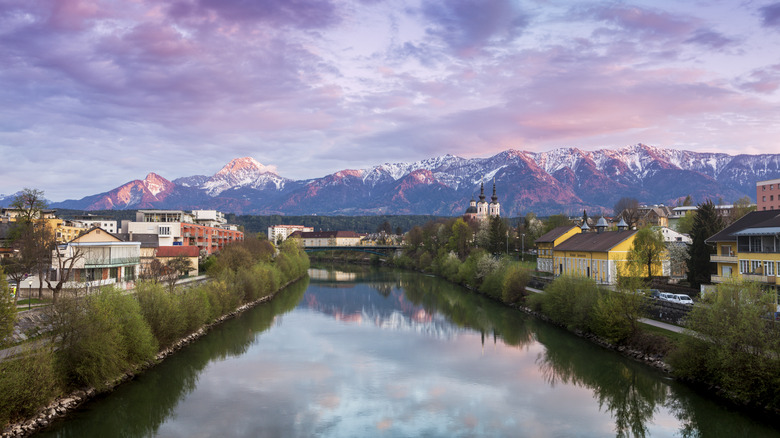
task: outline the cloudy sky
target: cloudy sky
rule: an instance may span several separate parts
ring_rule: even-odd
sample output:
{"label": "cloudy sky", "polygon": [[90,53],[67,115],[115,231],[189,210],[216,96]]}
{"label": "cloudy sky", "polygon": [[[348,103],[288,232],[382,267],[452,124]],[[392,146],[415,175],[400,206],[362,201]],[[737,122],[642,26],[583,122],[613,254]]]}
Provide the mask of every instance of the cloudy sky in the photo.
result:
{"label": "cloudy sky", "polygon": [[449,153],[467,157],[486,157],[507,149],[539,151],[572,146],[584,149],[617,148],[642,142],[658,147],[731,153],[780,153],[780,1],[641,1],[625,2],[465,0],[0,0],[0,194],[10,194],[24,187],[43,189],[50,200],[77,198],[108,190],[153,171],[169,179],[198,174],[212,175],[233,158],[251,156],[291,179],[315,178],[344,168],[360,168],[387,162],[408,162]]}

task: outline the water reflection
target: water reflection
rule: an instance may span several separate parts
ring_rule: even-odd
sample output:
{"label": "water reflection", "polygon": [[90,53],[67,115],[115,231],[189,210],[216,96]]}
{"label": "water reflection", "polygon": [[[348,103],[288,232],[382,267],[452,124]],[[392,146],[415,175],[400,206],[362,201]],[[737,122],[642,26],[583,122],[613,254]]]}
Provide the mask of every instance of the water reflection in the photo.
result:
{"label": "water reflection", "polygon": [[117,436],[374,436],[703,436],[775,436],[775,430],[711,402],[654,371],[488,299],[466,292],[441,280],[413,273],[358,267],[333,275],[318,274],[308,285],[300,283],[268,303],[224,324],[206,337],[103,400],[93,404],[53,436],[102,436],[108,431]]}
{"label": "water reflection", "polygon": [[112,431],[110,435],[121,437],[153,436],[164,422],[174,416],[178,404],[198,386],[199,376],[210,363],[242,355],[253,342],[258,334],[270,328],[279,316],[294,309],[310,283],[305,279],[291,285],[269,302],[241,315],[240,320],[229,320],[196,342],[170,357],[154,368],[138,376],[133,383],[121,386],[118,390],[88,404],[65,423],[55,423],[51,431],[45,432],[40,436],[74,437],[105,436],[106,431]]}

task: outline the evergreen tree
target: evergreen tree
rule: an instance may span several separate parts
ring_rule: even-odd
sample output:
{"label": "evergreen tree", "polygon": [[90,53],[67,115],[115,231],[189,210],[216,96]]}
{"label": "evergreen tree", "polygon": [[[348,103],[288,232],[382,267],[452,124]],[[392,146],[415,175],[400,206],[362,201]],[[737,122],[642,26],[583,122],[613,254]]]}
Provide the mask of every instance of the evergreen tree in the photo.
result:
{"label": "evergreen tree", "polygon": [[714,272],[715,264],[710,262],[710,255],[714,253],[714,247],[706,243],[705,240],[723,229],[723,221],[716,210],[714,205],[711,200],[707,200],[704,204],[699,204],[697,213],[696,213],[691,231],[692,243],[689,248],[688,271],[688,281],[693,288],[699,289],[700,285],[710,283],[711,276]]}
{"label": "evergreen tree", "polygon": [[505,252],[508,236],[508,228],[505,222],[498,216],[490,217],[489,228],[488,252],[492,254],[499,254]]}

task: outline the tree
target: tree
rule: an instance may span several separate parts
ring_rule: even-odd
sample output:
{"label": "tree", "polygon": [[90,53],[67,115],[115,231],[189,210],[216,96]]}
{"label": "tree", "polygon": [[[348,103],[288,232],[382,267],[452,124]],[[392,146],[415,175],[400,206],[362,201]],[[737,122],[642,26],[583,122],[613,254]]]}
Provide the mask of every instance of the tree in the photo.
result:
{"label": "tree", "polygon": [[473,238],[473,234],[469,226],[462,218],[458,218],[452,225],[452,234],[449,239],[448,246],[448,250],[455,252],[460,260],[464,260],[469,251],[471,242]]}
{"label": "tree", "polygon": [[726,394],[733,395],[741,401],[748,401],[772,409],[780,409],[780,400],[777,396],[777,389],[780,382],[777,371],[780,367],[780,332],[766,316],[775,309],[773,295],[761,289],[761,285],[751,282],[732,282],[718,284],[717,289],[703,297],[702,304],[694,306],[687,319],[687,328],[692,331],[693,336],[684,336],[678,349],[670,358],[670,363],[678,376],[688,379],[697,380],[722,388]]}
{"label": "tree", "polygon": [[684,216],[679,219],[676,226],[676,230],[681,233],[690,235],[695,217],[696,213],[695,211],[688,211]]}
{"label": "tree", "polygon": [[688,281],[693,288],[699,289],[700,285],[709,283],[714,272],[715,265],[710,262],[710,257],[714,252],[714,247],[706,243],[705,240],[720,231],[723,227],[723,222],[721,217],[716,210],[714,205],[711,200],[707,200],[704,204],[699,204],[697,213],[694,218],[694,222],[691,231],[692,243],[689,248],[688,271]]}
{"label": "tree", "polygon": [[19,215],[17,221],[22,222],[29,223],[36,219],[41,218],[41,210],[46,209],[47,203],[43,197],[44,193],[43,191],[35,189],[24,188],[21,193],[14,198],[9,207],[19,210]]}
{"label": "tree", "polygon": [[748,213],[756,210],[756,205],[752,203],[752,199],[748,196],[744,196],[736,201],[733,206],[729,214],[724,221],[724,226],[728,226],[735,222],[744,216]]}
{"label": "tree", "polygon": [[180,255],[170,259],[165,264],[166,269],[167,267],[168,273],[167,280],[170,291],[173,292],[176,282],[180,275],[186,274],[193,269],[192,263],[188,257]]}
{"label": "tree", "polygon": [[666,251],[666,247],[660,229],[654,229],[651,227],[645,227],[637,231],[628,255],[628,261],[636,264],[640,269],[637,271],[643,274],[646,272],[648,278],[652,279],[653,275],[653,265],[660,265],[662,262],[662,258]]}
{"label": "tree", "polygon": [[630,229],[637,225],[639,218],[639,203],[637,199],[628,197],[622,197],[614,206],[614,212],[615,216],[621,216],[628,225]]}
{"label": "tree", "polygon": [[548,232],[555,228],[562,226],[569,226],[574,224],[567,216],[562,214],[554,215],[548,217],[545,222],[543,231],[540,235]]}
{"label": "tree", "polygon": [[13,331],[16,318],[16,298],[11,296],[11,292],[6,280],[6,276],[1,266],[0,269],[0,347],[1,347],[9,343],[8,341]]}
{"label": "tree", "polygon": [[379,233],[392,234],[393,231],[392,226],[389,222],[389,221],[385,220],[382,224],[378,226],[376,232]]}
{"label": "tree", "polygon": [[487,249],[490,254],[499,254],[504,252],[507,245],[508,235],[508,228],[504,220],[498,216],[490,217],[489,224],[489,230]]}
{"label": "tree", "polygon": [[52,291],[53,301],[56,303],[65,283],[70,280],[74,272],[79,261],[85,257],[85,253],[81,247],[77,245],[69,245],[63,248],[55,247],[52,258],[52,264],[56,264],[56,268],[58,279],[53,282],[49,277],[45,279],[48,289]]}

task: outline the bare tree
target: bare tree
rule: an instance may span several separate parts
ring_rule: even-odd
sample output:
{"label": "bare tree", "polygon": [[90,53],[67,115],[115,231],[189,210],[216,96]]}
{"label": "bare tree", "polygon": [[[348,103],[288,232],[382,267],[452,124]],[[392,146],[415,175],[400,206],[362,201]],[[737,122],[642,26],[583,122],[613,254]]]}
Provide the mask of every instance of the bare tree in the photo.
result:
{"label": "bare tree", "polygon": [[614,206],[614,214],[623,218],[630,228],[633,228],[637,223],[639,219],[639,203],[637,199],[628,197],[622,197]]}
{"label": "bare tree", "polygon": [[21,193],[14,198],[9,207],[19,210],[19,215],[17,221],[22,222],[29,223],[41,217],[41,211],[46,208],[47,204],[43,197],[44,193],[43,190],[24,188]]}
{"label": "bare tree", "polygon": [[181,255],[168,260],[165,265],[169,273],[167,279],[169,287],[172,293],[179,275],[189,273],[193,268],[191,260],[185,256]]}
{"label": "bare tree", "polygon": [[53,300],[56,304],[59,295],[65,283],[69,281],[75,270],[77,262],[85,258],[84,250],[79,245],[68,245],[62,248],[57,246],[52,252],[52,265],[56,265],[56,270],[59,278],[52,283],[51,278],[46,278],[47,287],[52,291]]}

